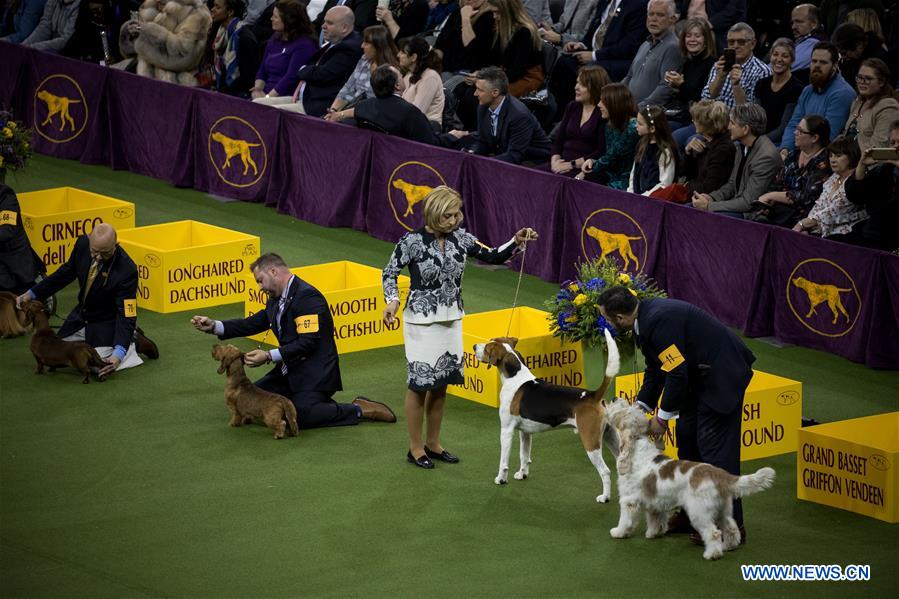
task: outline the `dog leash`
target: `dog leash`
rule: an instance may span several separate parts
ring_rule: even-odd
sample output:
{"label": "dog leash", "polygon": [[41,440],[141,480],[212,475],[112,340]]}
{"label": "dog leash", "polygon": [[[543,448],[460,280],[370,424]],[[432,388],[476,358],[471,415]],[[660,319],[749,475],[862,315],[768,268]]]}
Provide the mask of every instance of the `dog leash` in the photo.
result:
{"label": "dog leash", "polygon": [[514,317],[514,311],[516,308],[521,284],[523,277],[523,273],[527,248],[527,244],[530,238],[530,231],[527,231],[523,245],[521,256],[521,261],[518,279],[513,300],[511,311],[507,328],[506,337],[510,337],[511,328]]}

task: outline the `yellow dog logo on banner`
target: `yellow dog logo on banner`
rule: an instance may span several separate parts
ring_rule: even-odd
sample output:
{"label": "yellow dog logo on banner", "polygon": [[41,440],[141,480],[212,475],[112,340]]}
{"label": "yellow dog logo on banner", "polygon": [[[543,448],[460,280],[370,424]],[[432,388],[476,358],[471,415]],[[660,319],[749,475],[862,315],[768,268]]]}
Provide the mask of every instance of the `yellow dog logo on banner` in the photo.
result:
{"label": "yellow dog logo on banner", "polygon": [[78,137],[83,131],[88,121],[89,111],[86,99],[80,85],[68,75],[56,74],[47,77],[35,88],[33,113],[34,127],[38,134],[52,143],[66,143]]}
{"label": "yellow dog logo on banner", "polygon": [[617,254],[621,261],[623,270],[638,274],[643,270],[647,258],[648,246],[647,237],[638,222],[628,214],[620,210],[609,208],[604,208],[595,211],[586,218],[581,233],[581,245],[584,258],[602,260],[608,256]]}
{"label": "yellow dog logo on banner", "polygon": [[38,98],[43,101],[46,106],[48,113],[46,119],[41,123],[41,127],[50,124],[54,116],[58,114],[60,123],[59,130],[63,131],[67,123],[73,132],[75,129],[74,119],[71,117],[69,109],[70,104],[78,104],[82,101],[62,96],[57,96],[45,90],[40,90],[37,94]]}
{"label": "yellow dog logo on banner", "polygon": [[410,232],[422,224],[420,216],[421,211],[415,209],[436,186],[447,185],[441,174],[434,168],[424,163],[416,161],[409,161],[401,164],[395,168],[388,180],[387,187],[387,199],[398,223]]}
{"label": "yellow dog logo on banner", "polygon": [[233,157],[238,156],[243,164],[243,175],[247,175],[249,167],[253,169],[254,175],[258,175],[258,169],[256,164],[252,157],[250,148],[259,147],[263,144],[257,143],[251,143],[244,140],[230,138],[219,132],[212,132],[212,139],[221,145],[225,153],[225,161],[221,168],[223,169],[232,167],[230,163]]}
{"label": "yellow dog logo on banner", "polygon": [[613,253],[617,252],[624,261],[623,266],[624,270],[629,270],[630,260],[634,262],[635,270],[640,271],[640,264],[631,246],[631,242],[642,240],[642,237],[634,237],[621,233],[612,233],[598,229],[597,227],[591,226],[586,229],[587,235],[593,238],[599,243],[601,250],[600,260]]}
{"label": "yellow dog logo on banner", "polygon": [[[208,145],[209,159],[221,180],[230,186],[240,188],[251,187],[260,181],[267,168],[267,150],[265,142],[257,129],[247,121],[235,116],[225,116],[216,121],[209,130]],[[239,157],[243,169],[232,168],[231,160]]]}
{"label": "yellow dog logo on banner", "polygon": [[805,327],[820,335],[830,337],[841,337],[852,329],[860,313],[862,303],[856,284],[848,272],[834,262],[824,259],[815,258],[802,261],[795,267],[787,280],[786,289],[786,299],[792,313]]}
{"label": "yellow dog logo on banner", "polygon": [[796,287],[804,291],[808,299],[810,306],[809,310],[805,317],[808,318],[817,313],[816,309],[820,304],[826,303],[831,312],[833,317],[832,324],[836,324],[839,315],[843,315],[848,323],[850,319],[849,315],[842,302],[840,297],[840,293],[852,292],[852,288],[842,288],[829,284],[821,284],[815,283],[803,277],[797,277],[792,279],[792,284]]}

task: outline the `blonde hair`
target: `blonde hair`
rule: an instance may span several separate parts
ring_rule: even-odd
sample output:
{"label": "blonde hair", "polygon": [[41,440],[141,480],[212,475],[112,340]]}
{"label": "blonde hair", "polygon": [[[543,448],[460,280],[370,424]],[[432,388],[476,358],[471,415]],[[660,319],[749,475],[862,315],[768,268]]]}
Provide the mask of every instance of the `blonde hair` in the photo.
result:
{"label": "blonde hair", "polygon": [[487,4],[497,9],[495,25],[495,38],[499,43],[500,50],[505,51],[512,38],[519,28],[524,27],[529,31],[532,44],[535,51],[542,49],[542,41],[533,20],[524,8],[521,0],[487,0]]}
{"label": "blonde hair", "polygon": [[447,186],[442,185],[432,189],[423,200],[423,213],[426,225],[433,231],[444,233],[449,232],[461,223],[461,218],[458,223],[452,223],[448,230],[444,221],[444,214],[448,211],[454,208],[461,208],[462,204],[462,198],[458,192]]}
{"label": "blonde hair", "polygon": [[873,34],[880,40],[884,39],[881,23],[876,11],[869,8],[861,8],[850,11],[846,15],[845,22],[856,24],[866,31]]}
{"label": "blonde hair", "polygon": [[695,123],[713,135],[717,135],[727,130],[730,116],[727,106],[722,102],[709,99],[704,99],[693,104],[690,109],[691,116]]}

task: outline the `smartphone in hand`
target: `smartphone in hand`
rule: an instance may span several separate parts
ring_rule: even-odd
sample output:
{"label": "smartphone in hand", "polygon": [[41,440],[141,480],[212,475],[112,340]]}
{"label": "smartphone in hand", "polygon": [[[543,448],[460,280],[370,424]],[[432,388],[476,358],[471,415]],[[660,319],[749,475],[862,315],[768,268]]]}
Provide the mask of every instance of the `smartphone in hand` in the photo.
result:
{"label": "smartphone in hand", "polygon": [[735,64],[736,62],[735,50],[731,48],[728,48],[724,50],[723,58],[724,56],[724,73],[729,73]]}

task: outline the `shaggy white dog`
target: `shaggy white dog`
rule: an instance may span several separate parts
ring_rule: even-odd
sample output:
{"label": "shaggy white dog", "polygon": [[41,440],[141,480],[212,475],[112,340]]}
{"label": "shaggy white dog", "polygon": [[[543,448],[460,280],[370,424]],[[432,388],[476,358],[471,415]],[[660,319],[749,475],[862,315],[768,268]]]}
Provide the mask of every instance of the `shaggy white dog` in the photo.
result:
{"label": "shaggy white dog", "polygon": [[663,454],[659,447],[648,436],[649,422],[640,408],[628,404],[627,400],[618,400],[606,407],[606,422],[617,431],[619,439],[619,455],[617,461],[620,516],[618,525],[609,531],[613,538],[625,538],[631,535],[638,521],[641,510],[645,510],[647,523],[646,538],[654,538],[664,535],[667,529],[669,512],[677,507],[682,507],[705,543],[704,557],[711,560],[720,558],[724,552],[736,548],[741,541],[740,532],[732,516],[732,502],[735,497],[741,497],[767,489],[774,483],[775,471],[765,466],[752,475],[736,476],[709,464],[683,460],[673,460]]}

